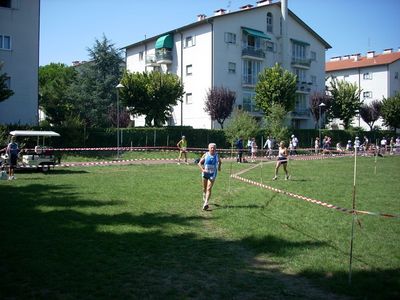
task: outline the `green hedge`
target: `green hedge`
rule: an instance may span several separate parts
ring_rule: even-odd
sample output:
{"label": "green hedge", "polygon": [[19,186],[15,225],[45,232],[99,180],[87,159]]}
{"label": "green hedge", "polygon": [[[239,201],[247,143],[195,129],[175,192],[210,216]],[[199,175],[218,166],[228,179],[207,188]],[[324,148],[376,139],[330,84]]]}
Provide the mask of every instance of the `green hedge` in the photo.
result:
{"label": "green hedge", "polygon": [[[217,143],[218,148],[229,148],[230,145],[226,138],[223,130],[195,129],[188,127],[177,127],[147,128],[124,128],[120,130],[121,134],[120,145],[126,147],[132,146],[137,147],[154,146],[158,147],[163,146],[175,146],[184,134],[188,141],[188,146],[192,148],[204,148],[211,142]],[[0,126],[0,149],[8,143],[8,133],[13,130],[52,130],[60,133],[61,137],[48,139],[46,144],[56,147],[115,147],[117,143],[116,128],[105,129],[101,128],[88,128],[42,127],[12,126]],[[371,131],[349,130],[330,130],[322,129],[321,134],[322,139],[326,135],[331,136],[333,145],[340,141],[344,145],[349,139],[353,141],[357,135],[363,140],[366,135],[373,144],[384,136],[388,138],[397,135],[392,131]],[[315,137],[319,136],[319,130],[309,129],[307,130],[294,130],[290,131],[298,137],[301,148],[308,147],[313,147],[314,143]],[[264,130],[260,129],[256,136],[257,141],[261,144],[261,141],[265,142],[266,138],[264,134]],[[245,137],[245,145],[247,141],[247,137]]]}

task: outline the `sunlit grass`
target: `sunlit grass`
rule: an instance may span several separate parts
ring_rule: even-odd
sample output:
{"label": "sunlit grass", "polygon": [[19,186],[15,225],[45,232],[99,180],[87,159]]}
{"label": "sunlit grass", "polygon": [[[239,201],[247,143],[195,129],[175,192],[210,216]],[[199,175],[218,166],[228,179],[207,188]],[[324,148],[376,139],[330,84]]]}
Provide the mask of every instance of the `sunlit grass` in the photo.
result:
{"label": "sunlit grass", "polygon": [[[354,242],[353,285],[348,287],[349,251],[352,215],[275,193],[232,179],[229,175],[252,165],[224,161],[221,172],[214,187],[210,211],[203,213],[199,168],[194,164],[177,166],[176,164],[115,166],[80,168],[57,168],[48,175],[40,173],[17,173],[18,180],[0,182],[0,233],[2,237],[0,248],[0,298],[124,299],[129,298],[236,298],[240,299],[281,298],[298,298],[319,299],[327,293],[372,298],[396,298],[399,294],[400,242],[400,219],[363,215],[358,215]],[[291,161],[289,165],[292,181],[272,181],[274,163],[264,163],[241,176],[282,189],[351,209],[354,161],[350,158],[312,161]],[[399,214],[399,198],[400,161],[398,157],[386,157],[375,162],[372,158],[359,157],[356,190],[356,209]]]}

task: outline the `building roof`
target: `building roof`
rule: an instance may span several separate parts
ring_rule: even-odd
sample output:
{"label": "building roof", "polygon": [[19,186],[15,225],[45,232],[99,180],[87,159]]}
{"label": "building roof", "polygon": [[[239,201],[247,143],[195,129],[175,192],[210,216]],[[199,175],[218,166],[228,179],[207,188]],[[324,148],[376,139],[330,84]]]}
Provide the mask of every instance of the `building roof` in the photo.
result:
{"label": "building roof", "polygon": [[370,51],[371,55],[363,56],[359,56],[359,54],[355,54],[350,56],[347,56],[344,60],[344,57],[336,57],[331,61],[326,62],[325,68],[326,72],[338,71],[342,70],[360,68],[370,67],[390,64],[400,59],[400,50],[399,52],[395,52],[379,54],[371,54],[374,53]]}
{"label": "building roof", "polygon": [[[157,39],[162,36],[172,33],[178,33],[183,31],[183,30],[195,27],[201,24],[212,23],[215,18],[219,18],[234,14],[247,12],[256,9],[262,9],[268,6],[278,5],[277,6],[281,7],[281,2],[271,3],[272,4],[258,6],[242,9],[232,12],[228,12],[204,18],[200,20],[195,22],[173,30],[168,31],[163,33],[129,45],[121,48],[121,49],[125,49],[137,46]],[[324,45],[325,49],[333,48],[327,42],[312,29],[297,16],[288,8],[288,14],[303,27],[320,42]]]}

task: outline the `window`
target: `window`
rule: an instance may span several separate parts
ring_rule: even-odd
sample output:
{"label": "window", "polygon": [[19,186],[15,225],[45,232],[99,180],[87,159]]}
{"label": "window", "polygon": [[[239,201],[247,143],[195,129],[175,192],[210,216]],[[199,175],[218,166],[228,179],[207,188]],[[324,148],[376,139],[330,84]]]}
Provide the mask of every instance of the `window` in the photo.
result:
{"label": "window", "polygon": [[366,99],[372,98],[372,92],[370,91],[366,91],[364,92],[363,93],[363,98]]}
{"label": "window", "polygon": [[315,75],[311,75],[311,81],[313,85],[316,85],[317,79]]}
{"label": "window", "polygon": [[399,72],[395,72],[394,79],[398,79],[399,77]]}
{"label": "window", "polygon": [[306,71],[303,69],[298,68],[294,68],[295,73],[297,77],[297,81],[300,82],[306,82]]}
{"label": "window", "polygon": [[306,95],[304,94],[296,94],[295,109],[296,112],[305,112],[307,109],[307,102]]}
{"label": "window", "polygon": [[311,51],[310,53],[311,59],[312,61],[316,61],[316,52],[315,51]]}
{"label": "window", "polygon": [[247,60],[243,60],[243,74],[242,72],[243,78],[243,84],[248,85],[255,85],[257,82],[258,75],[261,70],[261,61],[249,60],[245,59]]}
{"label": "window", "polygon": [[306,45],[304,44],[297,43],[293,43],[292,46],[292,57],[296,59],[305,59],[306,57]]}
{"label": "window", "polygon": [[254,100],[255,94],[255,92],[244,91],[243,94],[243,107],[242,107],[244,111],[253,112],[258,112],[260,111],[257,107]]}
{"label": "window", "polygon": [[11,7],[11,0],[0,0],[0,7],[12,8]]}
{"label": "window", "polygon": [[6,35],[0,35],[0,49],[12,50],[11,49],[11,37]]}
{"label": "window", "polygon": [[11,89],[11,78],[10,77],[6,77],[5,82],[4,81],[6,88]]}
{"label": "window", "polygon": [[229,62],[228,65],[228,73],[232,73],[232,74],[236,73],[236,63],[232,62]]}
{"label": "window", "polygon": [[186,65],[186,75],[192,75],[192,65]]}
{"label": "window", "polygon": [[186,48],[190,47],[195,46],[195,38],[192,36],[188,36],[185,38],[185,42],[184,47]]}
{"label": "window", "polygon": [[268,32],[272,33],[273,31],[273,17],[271,12],[268,12],[267,15],[267,32]]}
{"label": "window", "polygon": [[364,73],[363,75],[363,79],[366,80],[372,80],[372,73],[366,72],[368,73]]}
{"label": "window", "polygon": [[192,104],[193,103],[192,100],[192,93],[186,93],[186,104]]}
{"label": "window", "polygon": [[272,52],[276,51],[274,49],[274,43],[270,41],[266,41],[265,44],[267,52],[268,51]]}
{"label": "window", "polygon": [[143,61],[143,55],[144,57],[143,52],[142,50],[140,53],[139,51],[139,61]]}
{"label": "window", "polygon": [[225,32],[225,42],[227,43],[236,44],[236,34],[229,32]]}

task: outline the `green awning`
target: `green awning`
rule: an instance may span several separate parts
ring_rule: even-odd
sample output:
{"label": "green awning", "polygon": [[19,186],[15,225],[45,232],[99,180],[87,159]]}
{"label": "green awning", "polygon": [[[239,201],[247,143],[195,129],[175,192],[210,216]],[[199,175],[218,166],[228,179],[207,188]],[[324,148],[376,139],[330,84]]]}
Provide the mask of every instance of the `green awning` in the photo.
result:
{"label": "green awning", "polygon": [[294,39],[290,39],[293,43],[302,45],[306,46],[310,46],[310,44],[309,43]]}
{"label": "green awning", "polygon": [[253,36],[269,40],[271,40],[271,38],[270,38],[265,34],[261,31],[257,30],[244,27],[242,27],[243,31],[248,34]]}
{"label": "green awning", "polygon": [[164,48],[172,49],[173,47],[173,36],[170,34],[166,35],[165,35],[158,38],[155,45],[155,49],[159,49]]}

